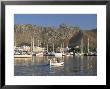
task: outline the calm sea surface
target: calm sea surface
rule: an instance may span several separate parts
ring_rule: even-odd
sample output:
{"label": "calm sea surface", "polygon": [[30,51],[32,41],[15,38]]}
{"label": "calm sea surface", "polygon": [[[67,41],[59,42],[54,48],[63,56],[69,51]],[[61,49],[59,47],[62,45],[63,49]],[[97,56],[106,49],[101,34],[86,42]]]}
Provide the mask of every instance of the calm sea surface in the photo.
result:
{"label": "calm sea surface", "polygon": [[49,63],[49,59],[53,58],[52,57],[44,56],[45,57],[40,57],[24,58],[15,58],[14,61],[14,75],[17,76],[96,76],[97,74],[97,56],[79,56],[81,57],[73,56],[67,56],[60,58],[58,58],[59,60],[64,61],[64,66],[57,67],[48,65]]}

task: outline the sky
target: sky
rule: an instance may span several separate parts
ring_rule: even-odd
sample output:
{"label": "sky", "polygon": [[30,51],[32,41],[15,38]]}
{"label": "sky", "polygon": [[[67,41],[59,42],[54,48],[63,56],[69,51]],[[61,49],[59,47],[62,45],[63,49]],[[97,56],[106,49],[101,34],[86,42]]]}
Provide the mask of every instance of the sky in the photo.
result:
{"label": "sky", "polygon": [[14,24],[30,24],[44,26],[48,26],[57,27],[61,24],[64,23],[69,25],[78,26],[83,30],[87,30],[97,28],[97,15],[95,14],[14,14]]}

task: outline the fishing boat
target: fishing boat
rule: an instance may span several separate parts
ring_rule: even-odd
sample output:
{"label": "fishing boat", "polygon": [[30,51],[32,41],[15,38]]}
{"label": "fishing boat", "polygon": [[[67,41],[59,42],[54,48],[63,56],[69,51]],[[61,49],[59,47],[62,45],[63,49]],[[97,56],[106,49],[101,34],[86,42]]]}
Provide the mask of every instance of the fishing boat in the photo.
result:
{"label": "fishing boat", "polygon": [[64,66],[64,62],[63,61],[61,62],[52,62],[52,60],[49,60],[49,65],[52,66]]}

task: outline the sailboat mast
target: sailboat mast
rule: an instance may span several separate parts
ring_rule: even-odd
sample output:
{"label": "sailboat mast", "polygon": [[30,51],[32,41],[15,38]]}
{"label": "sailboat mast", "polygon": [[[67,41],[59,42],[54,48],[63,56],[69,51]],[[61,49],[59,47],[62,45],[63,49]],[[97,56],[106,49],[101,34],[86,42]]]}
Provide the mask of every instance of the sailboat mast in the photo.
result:
{"label": "sailboat mast", "polygon": [[16,47],[16,40],[14,46]]}
{"label": "sailboat mast", "polygon": [[81,55],[83,52],[83,39],[82,37],[81,44]]}
{"label": "sailboat mast", "polygon": [[39,48],[39,43],[40,43],[38,39],[38,46]]}
{"label": "sailboat mast", "polygon": [[64,52],[64,41],[63,43],[63,54]]}
{"label": "sailboat mast", "polygon": [[89,52],[89,37],[88,39],[88,54]]}
{"label": "sailboat mast", "polygon": [[62,53],[62,43],[61,46],[61,50],[60,50]]}
{"label": "sailboat mast", "polygon": [[48,43],[47,45],[47,53],[48,51]]}
{"label": "sailboat mast", "polygon": [[33,43],[32,40],[32,36],[31,39],[31,51],[30,49],[31,53],[33,49],[32,45]]}
{"label": "sailboat mast", "polygon": [[64,41],[63,43],[63,49],[64,47]]}
{"label": "sailboat mast", "polygon": [[61,47],[62,49],[62,45],[61,43]]}
{"label": "sailboat mast", "polygon": [[33,52],[34,50],[34,36],[33,38]]}
{"label": "sailboat mast", "polygon": [[16,48],[17,45],[16,38],[15,36],[14,47]]}
{"label": "sailboat mast", "polygon": [[53,44],[53,53],[54,51],[54,42]]}

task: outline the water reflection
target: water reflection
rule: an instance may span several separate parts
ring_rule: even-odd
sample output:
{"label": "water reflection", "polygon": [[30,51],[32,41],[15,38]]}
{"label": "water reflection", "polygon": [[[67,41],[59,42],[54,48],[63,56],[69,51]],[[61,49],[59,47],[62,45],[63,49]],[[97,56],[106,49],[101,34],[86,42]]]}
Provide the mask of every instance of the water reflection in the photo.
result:
{"label": "water reflection", "polygon": [[17,76],[96,76],[97,74],[97,57],[95,56],[67,56],[60,58],[59,59],[63,61],[64,61],[64,66],[57,67],[53,66],[50,66],[49,63],[49,59],[51,59],[54,57],[42,56],[44,57],[40,57],[24,58],[15,58],[14,61],[14,75]]}

